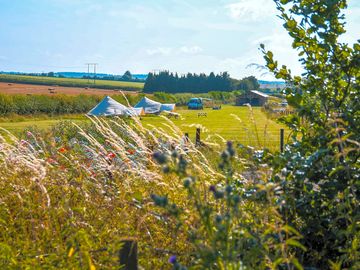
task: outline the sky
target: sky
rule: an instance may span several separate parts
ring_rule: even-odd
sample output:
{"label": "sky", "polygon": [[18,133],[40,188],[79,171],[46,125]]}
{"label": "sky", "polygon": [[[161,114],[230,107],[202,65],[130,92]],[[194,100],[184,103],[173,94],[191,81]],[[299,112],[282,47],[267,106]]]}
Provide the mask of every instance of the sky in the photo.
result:
{"label": "sky", "polygon": [[[253,75],[261,79],[271,79],[272,76],[249,66],[253,63],[263,65],[264,61],[259,48],[260,43],[264,43],[267,49],[272,50],[276,59],[291,68],[294,74],[299,74],[303,71],[298,61],[297,53],[291,47],[291,39],[283,28],[272,0],[0,0],[0,71],[38,72],[61,71],[87,71],[86,63],[98,63],[98,72],[104,73],[121,74],[128,70],[135,74],[141,74],[159,70],[168,70],[182,74],[189,72],[203,73],[228,71],[232,77],[237,78]],[[343,42],[353,43],[360,38],[360,0],[348,0],[349,7],[346,11],[347,32],[342,38]]]}

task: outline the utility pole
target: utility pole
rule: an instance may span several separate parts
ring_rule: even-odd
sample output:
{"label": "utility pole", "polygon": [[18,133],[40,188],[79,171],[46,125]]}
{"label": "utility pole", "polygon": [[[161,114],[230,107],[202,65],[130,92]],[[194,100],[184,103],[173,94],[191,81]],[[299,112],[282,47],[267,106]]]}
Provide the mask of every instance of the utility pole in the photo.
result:
{"label": "utility pole", "polygon": [[96,66],[99,64],[97,63],[86,63],[85,65],[89,66],[88,67],[88,85],[90,82],[90,66],[93,66],[94,68],[94,74],[93,72],[94,76],[94,85],[96,82]]}
{"label": "utility pole", "polygon": [[96,66],[99,64],[95,63],[94,64],[94,86],[96,83],[95,79],[96,81]]}

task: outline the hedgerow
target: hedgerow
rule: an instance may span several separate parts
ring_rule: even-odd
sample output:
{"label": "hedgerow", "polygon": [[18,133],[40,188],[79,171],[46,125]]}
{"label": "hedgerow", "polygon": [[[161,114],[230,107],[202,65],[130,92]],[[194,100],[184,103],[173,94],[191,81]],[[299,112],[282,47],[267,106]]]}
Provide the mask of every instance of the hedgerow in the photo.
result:
{"label": "hedgerow", "polygon": [[[73,114],[86,113],[99,103],[103,97],[94,95],[79,95],[75,96],[63,95],[57,95],[53,96],[45,95],[12,95],[0,94],[0,115],[4,116],[13,114],[24,115],[44,114],[51,115]],[[143,95],[116,95],[112,97],[126,106],[129,101],[133,106]]]}

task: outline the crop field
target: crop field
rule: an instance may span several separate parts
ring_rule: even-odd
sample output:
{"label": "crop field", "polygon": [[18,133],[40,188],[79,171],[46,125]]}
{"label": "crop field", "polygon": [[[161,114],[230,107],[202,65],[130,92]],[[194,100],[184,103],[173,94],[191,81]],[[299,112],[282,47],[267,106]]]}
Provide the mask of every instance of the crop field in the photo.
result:
{"label": "crop field", "polygon": [[[0,82],[0,93],[13,95],[18,94],[43,95],[60,95],[58,94],[65,95],[98,95],[102,96],[105,95],[119,95],[119,91],[112,90],[108,89],[88,88],[58,86],[33,85],[31,84],[22,84],[8,83]],[[136,94],[136,92],[132,91],[121,91],[125,94]]]}
{"label": "crop field", "polygon": [[[223,106],[223,110],[218,110],[206,109],[200,112],[206,112],[207,116],[198,116],[199,111],[188,110],[183,108],[176,110],[182,116],[178,119],[171,118],[171,120],[183,133],[188,133],[191,140],[194,141],[197,127],[201,128],[201,140],[211,142],[216,142],[220,143],[228,140],[232,140],[240,143],[258,148],[266,147],[272,150],[279,150],[279,145],[280,129],[284,127],[275,121],[267,118],[260,108],[253,108],[233,106]],[[84,115],[72,115],[65,117],[48,117],[44,119],[39,118],[34,120],[30,118],[15,122],[4,120],[0,123],[0,127],[4,128],[14,133],[22,132],[26,127],[35,126],[41,129],[46,129],[63,120],[73,121],[77,123],[90,122]],[[157,116],[148,116],[142,117],[141,122],[144,126],[151,129],[152,127],[161,129],[166,133],[172,133],[170,124],[164,114],[163,117]],[[287,133],[285,132],[285,138],[287,138]]]}
{"label": "crop field", "polygon": [[87,79],[64,78],[35,76],[14,75],[0,74],[0,82],[15,83],[29,84],[48,85],[52,85],[52,86],[56,85],[70,87],[87,87],[103,89],[119,89],[133,91],[142,91],[144,83],[134,82],[111,81],[103,80],[96,80],[95,85],[92,80],[89,83]]}

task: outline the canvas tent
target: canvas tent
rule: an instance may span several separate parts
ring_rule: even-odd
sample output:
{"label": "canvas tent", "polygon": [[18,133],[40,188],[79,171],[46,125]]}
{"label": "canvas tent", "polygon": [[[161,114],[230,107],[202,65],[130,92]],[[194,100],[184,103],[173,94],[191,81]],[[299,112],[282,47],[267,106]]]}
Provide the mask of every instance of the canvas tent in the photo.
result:
{"label": "canvas tent", "polygon": [[143,110],[133,109],[135,108],[129,108],[116,101],[107,95],[102,101],[91,110],[88,113],[88,115],[95,116],[130,116],[141,115],[142,112],[143,114]]}
{"label": "canvas tent", "polygon": [[145,112],[143,108],[138,108],[130,107],[129,109],[131,113],[132,117],[133,115],[137,116],[141,116],[145,115]]}
{"label": "canvas tent", "polygon": [[143,108],[146,114],[153,114],[160,113],[161,109],[161,103],[154,101],[146,97],[145,97],[139,101],[134,107],[135,108]]}
{"label": "canvas tent", "polygon": [[176,105],[174,104],[162,104],[160,110],[163,111],[167,111],[171,112],[175,111],[175,109]]}

